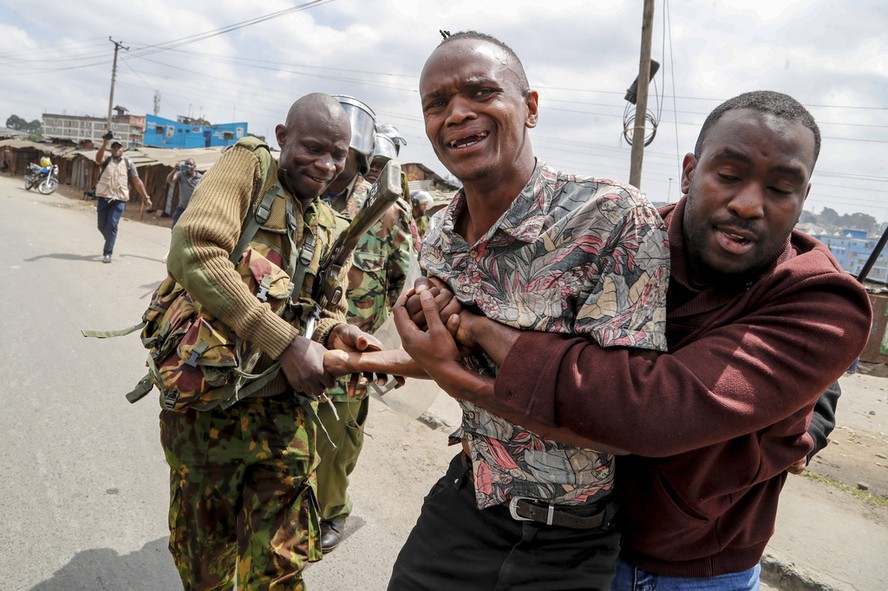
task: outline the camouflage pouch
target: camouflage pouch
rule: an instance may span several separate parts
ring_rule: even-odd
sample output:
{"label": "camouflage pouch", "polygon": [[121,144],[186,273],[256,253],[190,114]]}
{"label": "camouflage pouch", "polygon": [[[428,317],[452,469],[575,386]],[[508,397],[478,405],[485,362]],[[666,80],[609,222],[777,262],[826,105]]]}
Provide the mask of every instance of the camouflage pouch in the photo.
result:
{"label": "camouflage pouch", "polygon": [[[151,382],[159,389],[162,409],[180,412],[190,409],[204,411],[244,397],[269,381],[280,365],[275,364],[260,374],[250,373],[261,355],[258,349],[239,337],[224,323],[208,314],[183,287],[169,277],[157,288],[143,317],[145,325],[141,334],[143,345],[149,349],[148,365]],[[283,315],[292,288],[290,279],[286,272],[255,249],[248,247],[235,267],[248,289],[277,314]]]}

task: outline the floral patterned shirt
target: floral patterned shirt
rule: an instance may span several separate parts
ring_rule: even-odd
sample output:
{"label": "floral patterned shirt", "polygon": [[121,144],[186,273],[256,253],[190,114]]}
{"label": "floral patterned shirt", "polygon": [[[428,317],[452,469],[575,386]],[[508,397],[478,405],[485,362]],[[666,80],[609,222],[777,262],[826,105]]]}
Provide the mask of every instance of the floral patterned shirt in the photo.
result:
{"label": "floral patterned shirt", "polygon": [[[470,246],[453,228],[467,204],[461,189],[449,206],[434,216],[422,244],[421,264],[427,274],[446,281],[463,305],[476,307],[487,317],[518,329],[587,335],[603,347],[633,347],[665,351],[665,299],[669,273],[669,252],[665,225],[652,205],[635,188],[608,180],[560,173],[538,161],[528,184],[486,235]],[[612,490],[615,459],[611,455],[558,443],[514,424],[471,403],[460,401],[463,412],[461,428],[451,436],[466,441],[471,452],[477,504],[480,509],[509,501],[512,496],[530,497],[558,504],[574,505],[596,500]],[[467,358],[466,365],[483,375],[496,376],[496,367],[486,355]]]}

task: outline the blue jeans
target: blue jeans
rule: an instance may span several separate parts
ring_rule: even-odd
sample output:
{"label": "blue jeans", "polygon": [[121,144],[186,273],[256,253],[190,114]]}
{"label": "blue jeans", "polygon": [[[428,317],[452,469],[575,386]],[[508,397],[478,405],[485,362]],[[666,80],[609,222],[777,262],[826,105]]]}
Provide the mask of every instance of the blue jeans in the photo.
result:
{"label": "blue jeans", "polygon": [[175,226],[185,209],[184,207],[177,207],[174,211],[174,212],[172,216],[172,220],[171,229]]}
{"label": "blue jeans", "polygon": [[97,200],[97,210],[98,228],[105,239],[103,250],[103,255],[112,255],[118,231],[118,225],[127,204],[123,201],[107,199],[100,196]]}
{"label": "blue jeans", "polygon": [[618,558],[616,566],[616,573],[612,582],[611,591],[759,591],[761,565],[759,564],[749,570],[710,577],[674,577],[654,574],[632,566]]}

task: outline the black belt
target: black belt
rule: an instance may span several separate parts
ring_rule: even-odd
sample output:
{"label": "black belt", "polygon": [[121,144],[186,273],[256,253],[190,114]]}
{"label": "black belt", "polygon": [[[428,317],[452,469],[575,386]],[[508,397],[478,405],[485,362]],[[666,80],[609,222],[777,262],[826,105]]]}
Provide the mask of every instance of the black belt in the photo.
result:
{"label": "black belt", "polygon": [[[606,500],[585,505],[560,505],[551,504],[541,500],[529,497],[512,496],[508,506],[511,517],[517,521],[532,521],[552,526],[552,525],[574,529],[600,529],[604,531],[609,531],[615,528],[615,517],[617,513],[617,503],[612,500]],[[466,475],[470,481],[474,482],[472,463],[467,454],[464,452],[459,454],[461,463],[466,469]]]}
{"label": "black belt", "polygon": [[[510,516],[517,521],[530,521],[574,529],[595,529],[610,530],[614,528],[617,509],[616,503],[612,501],[606,501],[589,506],[561,506],[547,503],[536,499],[524,497],[512,497],[509,503]],[[590,515],[583,515],[597,507],[601,508]]]}

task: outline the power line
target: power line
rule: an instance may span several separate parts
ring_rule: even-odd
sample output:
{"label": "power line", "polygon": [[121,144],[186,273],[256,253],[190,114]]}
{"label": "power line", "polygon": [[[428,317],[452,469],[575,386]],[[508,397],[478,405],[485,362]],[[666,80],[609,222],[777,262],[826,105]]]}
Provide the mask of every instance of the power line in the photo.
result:
{"label": "power line", "polygon": [[156,45],[149,45],[133,52],[136,57],[140,57],[176,48],[224,34],[284,16],[333,2],[335,0],[312,0],[301,5],[282,10],[244,21],[209,31],[188,36]]}

